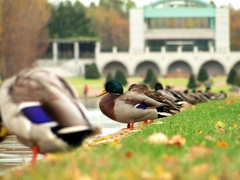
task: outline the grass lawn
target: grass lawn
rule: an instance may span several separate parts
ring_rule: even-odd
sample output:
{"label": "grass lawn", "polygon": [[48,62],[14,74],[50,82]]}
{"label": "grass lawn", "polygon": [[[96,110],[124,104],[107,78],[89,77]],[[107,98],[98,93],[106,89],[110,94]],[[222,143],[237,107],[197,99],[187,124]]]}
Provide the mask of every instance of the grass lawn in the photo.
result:
{"label": "grass lawn", "polygon": [[[158,120],[151,124],[138,126],[137,131],[122,131],[122,135],[126,132],[131,134],[122,139],[116,138],[112,141],[107,143],[89,146],[85,146],[68,153],[60,153],[53,157],[49,156],[46,159],[39,162],[32,168],[26,168],[19,175],[11,173],[9,179],[60,179],[102,179],[107,180],[138,179],[174,179],[189,180],[193,179],[197,180],[210,179],[240,179],[240,136],[239,132],[240,124],[240,98],[236,97],[230,97],[224,100],[218,100],[207,103],[199,104],[174,116]],[[154,143],[148,139],[154,133],[159,133],[160,131],[170,139],[177,134],[181,136],[174,140],[168,141],[168,144],[162,144]],[[109,140],[111,136],[104,138]],[[121,136],[121,133],[117,135]]]}
{"label": "grass lawn", "polygon": [[[88,85],[90,91],[93,90],[97,90],[100,92],[104,87],[105,79],[101,78],[96,80],[88,80],[82,77],[75,77],[73,78],[67,78],[68,81],[75,86],[80,96],[83,96],[83,87],[86,85]],[[172,85],[175,87],[180,86],[185,89],[187,85],[188,81],[188,78],[158,78],[159,82],[160,82],[164,85],[162,86],[171,85]],[[226,80],[226,77],[224,76],[220,76],[222,77],[213,77],[211,78],[213,81],[212,91],[214,92],[218,92],[221,90],[228,92],[230,88],[230,86],[225,84]],[[130,77],[127,79],[129,85],[135,83],[141,83],[143,80],[143,78],[137,77]],[[126,91],[128,87],[126,86],[124,88]],[[205,89],[203,85],[202,88],[203,91]]]}

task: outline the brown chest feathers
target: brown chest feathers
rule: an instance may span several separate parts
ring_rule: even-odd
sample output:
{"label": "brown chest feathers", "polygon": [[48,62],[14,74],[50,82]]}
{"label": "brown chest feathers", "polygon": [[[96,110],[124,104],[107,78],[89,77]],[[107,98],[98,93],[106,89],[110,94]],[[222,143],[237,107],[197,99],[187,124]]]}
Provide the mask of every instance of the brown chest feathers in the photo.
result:
{"label": "brown chest feathers", "polygon": [[99,107],[103,113],[105,115],[111,119],[115,120],[116,119],[114,113],[115,100],[119,97],[119,95],[113,94],[107,94],[100,100],[99,105]]}

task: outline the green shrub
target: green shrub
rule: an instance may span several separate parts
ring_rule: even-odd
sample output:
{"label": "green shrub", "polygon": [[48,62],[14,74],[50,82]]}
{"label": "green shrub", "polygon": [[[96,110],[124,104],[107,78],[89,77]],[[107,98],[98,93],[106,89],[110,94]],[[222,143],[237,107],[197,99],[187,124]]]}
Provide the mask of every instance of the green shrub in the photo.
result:
{"label": "green shrub", "polygon": [[95,63],[91,63],[93,64],[90,64],[88,68],[86,69],[85,76],[86,79],[96,79],[100,78],[100,75],[97,67]]}
{"label": "green shrub", "polygon": [[227,84],[229,84],[233,85],[235,80],[235,78],[237,74],[236,70],[233,68],[232,68],[229,73],[227,79]]}
{"label": "green shrub", "polygon": [[194,76],[192,73],[189,78],[189,83],[188,81],[187,88],[190,89],[196,89],[197,87],[196,81]]}
{"label": "green shrub", "polygon": [[126,83],[128,83],[125,75],[123,71],[121,70],[117,70],[115,76],[115,78],[114,79],[118,81],[118,82],[124,86],[128,84]]}
{"label": "green shrub", "polygon": [[240,87],[240,75],[237,73],[234,78],[234,82],[233,85],[235,85],[239,87]]}
{"label": "green shrub", "polygon": [[150,88],[153,89],[155,88],[155,84],[159,81],[158,80],[156,76],[153,76],[150,83]]}
{"label": "green shrub", "polygon": [[198,76],[197,80],[201,82],[207,81],[208,80],[208,76],[207,72],[204,68],[200,68],[198,75]]}
{"label": "green shrub", "polygon": [[149,68],[147,71],[146,76],[145,74],[145,78],[143,82],[146,84],[151,82],[151,80],[154,75],[154,74],[152,70],[152,69]]}

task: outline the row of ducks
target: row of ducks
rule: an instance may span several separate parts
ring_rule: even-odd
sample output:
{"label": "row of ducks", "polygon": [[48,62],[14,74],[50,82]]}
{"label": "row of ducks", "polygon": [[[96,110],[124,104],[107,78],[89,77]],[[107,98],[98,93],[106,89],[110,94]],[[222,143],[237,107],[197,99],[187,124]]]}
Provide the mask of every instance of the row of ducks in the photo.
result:
{"label": "row of ducks", "polygon": [[98,96],[106,95],[101,98],[99,103],[99,107],[102,112],[108,117],[113,120],[123,123],[127,123],[127,128],[133,128],[134,123],[142,121],[146,123],[147,119],[152,121],[155,119],[171,116],[180,112],[183,108],[203,102],[207,102],[216,99],[222,99],[226,98],[226,93],[222,92],[216,93],[212,93],[209,88],[204,92],[188,92],[187,90],[183,92],[178,91],[168,88],[164,89],[161,83],[156,83],[154,90],[150,90],[148,86],[144,84],[132,84],[125,93],[121,84],[115,80],[110,80],[105,84],[105,88]]}
{"label": "row of ducks", "polygon": [[[33,157],[30,163],[33,165],[39,152],[43,154],[51,152],[59,151],[74,147],[80,146],[86,137],[100,133],[100,129],[91,124],[86,115],[86,109],[80,101],[78,94],[74,87],[61,77],[49,71],[37,68],[30,68],[22,71],[14,76],[3,81],[0,88],[0,107],[1,113],[0,140],[2,140],[8,135],[12,134],[17,136],[20,142],[33,149]],[[106,116],[113,120],[123,123],[127,123],[128,127],[132,128],[134,123],[166,117],[179,113],[184,103],[188,102],[193,104],[199,102],[198,98],[188,93],[182,94],[186,98],[181,100],[175,95],[168,95],[170,92],[161,92],[160,89],[161,84],[156,84],[156,91],[151,91],[146,85],[138,84],[134,84],[129,87],[128,91],[124,92],[121,84],[115,80],[111,80],[105,84],[105,88],[98,96],[104,95],[99,102],[99,108]],[[216,95],[215,98],[221,97]],[[174,91],[172,94],[178,93]],[[213,98],[211,95],[209,99]]]}

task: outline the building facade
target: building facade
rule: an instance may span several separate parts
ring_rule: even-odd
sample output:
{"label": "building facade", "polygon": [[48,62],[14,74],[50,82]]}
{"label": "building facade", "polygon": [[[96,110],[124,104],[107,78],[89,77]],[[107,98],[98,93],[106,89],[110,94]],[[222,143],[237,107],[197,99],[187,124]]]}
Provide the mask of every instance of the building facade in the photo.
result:
{"label": "building facade", "polygon": [[182,51],[193,51],[195,46],[200,51],[208,51],[212,48],[217,52],[222,53],[229,52],[229,10],[226,8],[216,8],[212,5],[199,0],[159,0],[141,9],[132,9],[130,13],[130,49],[134,52],[144,52],[144,49],[147,45],[150,49],[150,51],[160,51],[160,47],[165,47],[167,52],[176,52],[178,47],[181,45]]}
{"label": "building facade", "polygon": [[197,74],[202,66],[205,68],[209,75],[226,75],[233,66],[240,74],[240,52],[230,52],[229,23],[229,10],[226,8],[216,8],[211,4],[198,0],[159,0],[142,8],[131,10],[129,19],[130,25],[130,39],[128,52],[118,52],[117,47],[113,47],[112,52],[102,52],[100,43],[96,41],[92,43],[91,54],[95,55],[92,57],[82,57],[79,55],[84,47],[80,41],[71,41],[72,45],[72,58],[59,60],[58,56],[62,50],[60,47],[65,42],[53,41],[52,45],[53,53],[52,59],[42,60],[37,61],[39,66],[43,66],[48,62],[54,62],[53,65],[60,66],[66,70],[70,70],[75,75],[84,75],[87,66],[92,63],[96,63],[100,73],[104,76],[109,72],[113,74],[119,69],[123,71],[129,76],[142,76],[146,73],[148,68],[152,68],[156,75],[163,76],[182,74],[189,75],[190,73]]}

